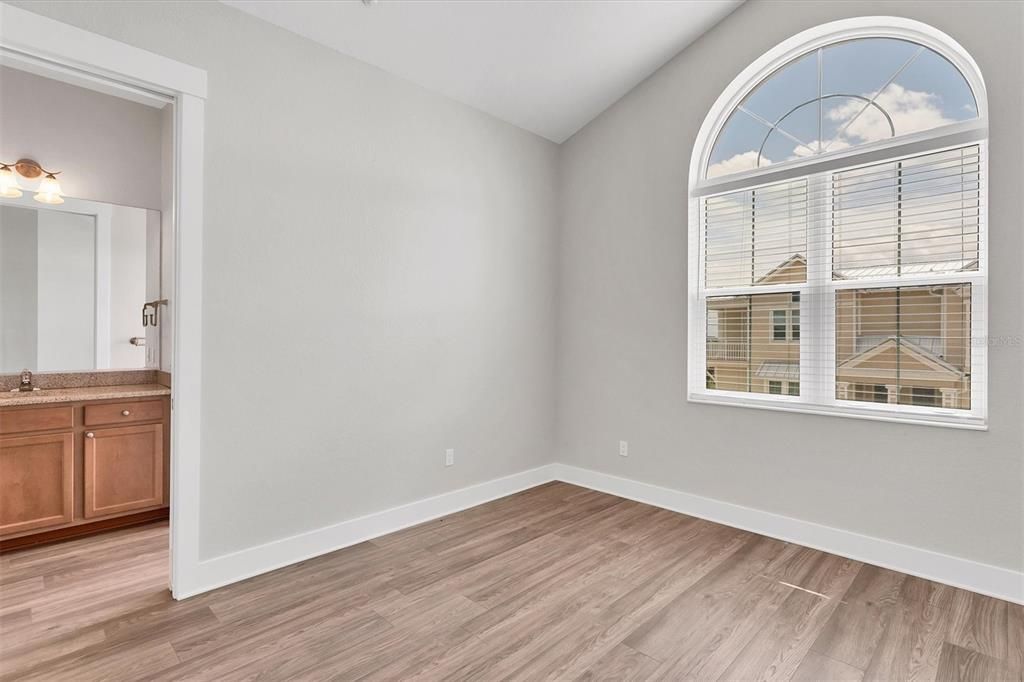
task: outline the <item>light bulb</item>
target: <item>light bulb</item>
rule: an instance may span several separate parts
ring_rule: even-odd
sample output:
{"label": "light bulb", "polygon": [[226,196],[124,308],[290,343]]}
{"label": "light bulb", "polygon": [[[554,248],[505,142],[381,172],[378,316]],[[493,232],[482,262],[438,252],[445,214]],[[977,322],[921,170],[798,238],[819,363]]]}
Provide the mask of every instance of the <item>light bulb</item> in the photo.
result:
{"label": "light bulb", "polygon": [[12,169],[5,164],[0,167],[0,197],[11,198],[16,198],[22,196],[16,177]]}
{"label": "light bulb", "polygon": [[64,200],[61,195],[61,187],[53,174],[47,174],[40,183],[39,190],[34,196],[34,200],[47,204],[62,204]]}

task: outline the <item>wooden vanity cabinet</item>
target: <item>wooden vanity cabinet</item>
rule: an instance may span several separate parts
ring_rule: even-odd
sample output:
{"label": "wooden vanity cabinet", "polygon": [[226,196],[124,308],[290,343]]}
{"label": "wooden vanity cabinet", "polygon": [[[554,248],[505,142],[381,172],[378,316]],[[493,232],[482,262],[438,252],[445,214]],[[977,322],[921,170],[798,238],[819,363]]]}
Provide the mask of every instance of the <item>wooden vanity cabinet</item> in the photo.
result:
{"label": "wooden vanity cabinet", "polygon": [[58,537],[73,536],[167,516],[169,485],[169,398],[161,396],[121,400],[86,401],[69,404],[47,404],[0,408],[0,549],[9,549]]}
{"label": "wooden vanity cabinet", "polygon": [[0,437],[0,531],[0,536],[66,524],[73,521],[73,495],[74,487],[73,464],[73,437],[71,433],[54,433],[56,434],[10,437]]}
{"label": "wooden vanity cabinet", "polygon": [[162,423],[148,425],[99,429],[86,432],[84,444],[84,518],[94,518],[116,513],[164,505],[163,436]]}

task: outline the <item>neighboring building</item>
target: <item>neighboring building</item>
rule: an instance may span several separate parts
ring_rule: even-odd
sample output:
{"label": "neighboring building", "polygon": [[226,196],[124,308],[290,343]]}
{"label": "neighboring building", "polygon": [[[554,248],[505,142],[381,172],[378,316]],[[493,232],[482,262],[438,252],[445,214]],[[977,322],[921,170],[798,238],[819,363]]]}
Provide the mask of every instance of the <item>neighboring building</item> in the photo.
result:
{"label": "neighboring building", "polygon": [[[838,292],[836,302],[836,399],[970,409],[970,284],[872,289],[857,288]],[[790,292],[708,298],[707,311],[706,387],[731,391],[792,395],[800,395],[800,294]],[[759,279],[758,284],[805,282],[806,261],[797,253]],[[888,272],[868,273],[836,271],[836,278],[892,275]],[[955,264],[953,270],[969,270],[976,267],[976,260]]]}

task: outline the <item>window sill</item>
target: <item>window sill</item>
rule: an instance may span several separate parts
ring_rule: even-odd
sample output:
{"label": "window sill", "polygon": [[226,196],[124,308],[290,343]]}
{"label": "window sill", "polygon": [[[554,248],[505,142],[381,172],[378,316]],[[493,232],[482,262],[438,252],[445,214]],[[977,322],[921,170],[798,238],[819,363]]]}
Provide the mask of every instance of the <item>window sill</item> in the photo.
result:
{"label": "window sill", "polygon": [[771,398],[737,397],[730,395],[716,395],[712,393],[692,392],[688,396],[688,402],[695,403],[790,412],[841,417],[866,420],[890,422],[978,431],[988,431],[988,426],[985,418],[974,416],[962,416],[951,414],[947,411],[933,413],[923,410],[919,412],[914,410],[886,411],[863,407],[840,404],[828,406],[808,404],[787,396],[775,396]]}

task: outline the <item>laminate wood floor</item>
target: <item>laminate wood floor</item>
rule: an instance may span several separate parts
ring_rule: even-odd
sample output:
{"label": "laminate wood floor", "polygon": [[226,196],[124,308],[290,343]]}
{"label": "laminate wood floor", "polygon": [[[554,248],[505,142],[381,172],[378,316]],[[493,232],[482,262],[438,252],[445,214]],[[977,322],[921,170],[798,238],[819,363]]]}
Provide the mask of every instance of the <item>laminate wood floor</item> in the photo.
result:
{"label": "laminate wood floor", "polygon": [[181,602],[172,601],[165,587],[168,560],[166,525],[149,526],[0,556],[0,679],[390,680],[608,679],[727,680],[1021,680],[1024,667],[1024,607],[563,483],[552,483]]}

